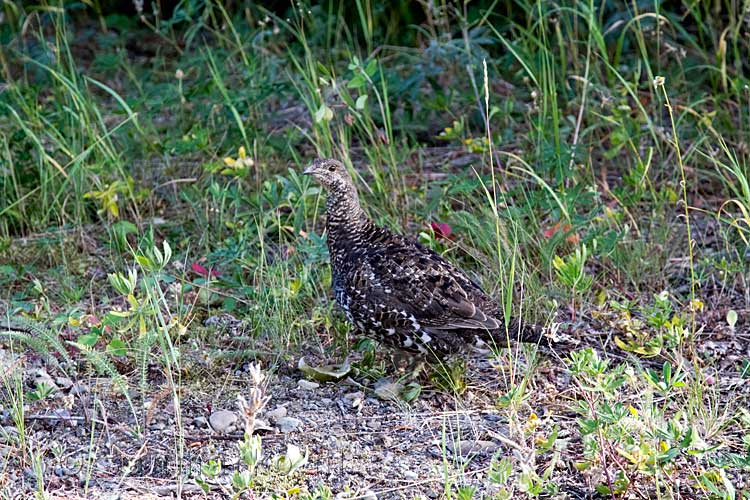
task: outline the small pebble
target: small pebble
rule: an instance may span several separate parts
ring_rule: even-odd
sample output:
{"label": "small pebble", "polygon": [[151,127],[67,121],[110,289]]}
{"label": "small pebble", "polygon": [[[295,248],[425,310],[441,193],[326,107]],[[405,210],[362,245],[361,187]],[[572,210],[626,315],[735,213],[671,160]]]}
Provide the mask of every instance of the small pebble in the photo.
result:
{"label": "small pebble", "polygon": [[233,430],[238,420],[238,416],[234,412],[227,410],[220,410],[211,414],[209,418],[209,423],[212,429],[218,433],[226,433]]}
{"label": "small pebble", "polygon": [[5,438],[1,441],[10,443],[14,441],[14,439],[20,434],[15,426],[10,425],[8,426],[3,426],[0,430],[0,437]]}
{"label": "small pebble", "polygon": [[70,389],[69,393],[73,395],[83,395],[89,392],[89,388],[85,385],[80,383],[75,383],[77,384],[72,385]]}
{"label": "small pebble", "polygon": [[416,472],[408,470],[407,470],[403,472],[403,476],[407,479],[413,480],[417,480],[418,479],[418,475]]}
{"label": "small pebble", "polygon": [[70,378],[60,376],[62,377],[57,377],[55,380],[55,384],[59,387],[64,390],[66,390],[72,387],[73,386],[73,382]]}
{"label": "small pebble", "polygon": [[472,455],[479,454],[484,452],[488,453],[493,452],[498,448],[497,444],[491,441],[481,440],[462,440],[457,443],[451,440],[447,443],[446,448],[453,453],[465,457]]}
{"label": "small pebble", "polygon": [[309,391],[314,390],[320,387],[319,383],[303,379],[298,380],[298,387],[303,390]]}
{"label": "small pebble", "polygon": [[292,417],[285,416],[279,419],[276,423],[276,425],[280,432],[284,433],[288,433],[292,432],[298,428],[303,422],[299,419]]}
{"label": "small pebble", "polygon": [[274,409],[266,413],[266,416],[271,422],[276,423],[281,419],[287,416],[287,411],[286,407],[282,406],[278,406]]}

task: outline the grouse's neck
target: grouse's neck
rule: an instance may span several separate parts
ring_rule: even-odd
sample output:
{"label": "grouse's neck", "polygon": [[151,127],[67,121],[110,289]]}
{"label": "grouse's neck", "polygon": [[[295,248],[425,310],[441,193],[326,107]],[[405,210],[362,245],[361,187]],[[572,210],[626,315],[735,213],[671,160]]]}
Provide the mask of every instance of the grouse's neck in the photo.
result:
{"label": "grouse's neck", "polygon": [[368,224],[369,220],[360,205],[358,195],[354,189],[348,192],[333,190],[328,192],[327,203],[327,227],[329,246],[333,243],[348,247],[359,242]]}

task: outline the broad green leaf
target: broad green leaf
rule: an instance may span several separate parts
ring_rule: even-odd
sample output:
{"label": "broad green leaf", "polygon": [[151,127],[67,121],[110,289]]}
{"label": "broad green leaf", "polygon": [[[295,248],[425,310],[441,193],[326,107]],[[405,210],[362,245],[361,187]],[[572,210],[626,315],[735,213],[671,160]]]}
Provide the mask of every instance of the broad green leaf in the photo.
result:
{"label": "broad green leaf", "polygon": [[726,320],[728,324],[732,330],[734,328],[736,324],[738,319],[738,315],[736,311],[734,310],[729,310],[727,313]]}
{"label": "broad green leaf", "polygon": [[320,107],[315,114],[315,120],[317,124],[323,121],[330,121],[333,117],[333,112],[324,102]]}
{"label": "broad green leaf", "polygon": [[98,334],[89,333],[91,334],[84,334],[78,337],[78,343],[89,347],[93,347],[97,342],[99,338]]}
{"label": "broad green leaf", "polygon": [[127,356],[127,345],[120,338],[116,337],[111,340],[108,344],[106,348],[107,352],[115,356]]}
{"label": "broad green leaf", "polygon": [[367,94],[363,94],[358,97],[355,104],[355,108],[358,110],[362,110],[365,108],[368,97],[368,95]]}

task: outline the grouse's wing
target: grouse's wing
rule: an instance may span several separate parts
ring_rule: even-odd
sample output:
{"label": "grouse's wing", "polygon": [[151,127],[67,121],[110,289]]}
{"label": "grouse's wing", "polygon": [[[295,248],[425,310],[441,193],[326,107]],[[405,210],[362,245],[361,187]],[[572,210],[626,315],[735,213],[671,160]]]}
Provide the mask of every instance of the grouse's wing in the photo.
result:
{"label": "grouse's wing", "polygon": [[382,245],[365,257],[363,264],[354,273],[354,286],[367,295],[369,302],[393,311],[403,311],[406,315],[413,316],[419,324],[432,330],[473,329],[494,330],[500,328],[501,322],[492,315],[491,301],[476,283],[472,281],[461,271],[434,252],[420,245],[396,236],[388,244]]}

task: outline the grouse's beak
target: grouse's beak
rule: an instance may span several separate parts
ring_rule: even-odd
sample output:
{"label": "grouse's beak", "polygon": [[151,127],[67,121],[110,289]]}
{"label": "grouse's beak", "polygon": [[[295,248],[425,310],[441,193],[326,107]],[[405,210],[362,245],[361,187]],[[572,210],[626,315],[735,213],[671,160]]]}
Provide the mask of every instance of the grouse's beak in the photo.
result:
{"label": "grouse's beak", "polygon": [[303,175],[312,175],[314,172],[314,167],[313,165],[309,165],[303,172]]}

